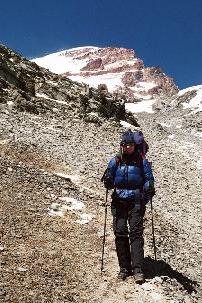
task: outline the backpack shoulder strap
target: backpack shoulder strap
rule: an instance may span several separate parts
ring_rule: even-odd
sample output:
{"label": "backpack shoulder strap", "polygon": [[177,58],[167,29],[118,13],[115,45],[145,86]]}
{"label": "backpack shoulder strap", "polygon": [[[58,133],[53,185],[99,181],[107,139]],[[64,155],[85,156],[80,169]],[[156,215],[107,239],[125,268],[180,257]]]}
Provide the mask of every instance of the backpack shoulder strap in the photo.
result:
{"label": "backpack shoulder strap", "polygon": [[115,157],[117,167],[121,165],[122,161],[120,153],[119,155],[118,153]]}

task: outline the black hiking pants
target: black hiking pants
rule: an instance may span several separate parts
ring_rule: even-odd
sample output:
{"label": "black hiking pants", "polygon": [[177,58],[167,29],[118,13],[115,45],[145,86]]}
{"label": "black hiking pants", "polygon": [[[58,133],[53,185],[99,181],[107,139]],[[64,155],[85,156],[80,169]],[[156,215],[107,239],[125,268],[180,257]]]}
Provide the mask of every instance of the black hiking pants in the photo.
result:
{"label": "black hiking pants", "polygon": [[128,270],[135,270],[143,267],[144,253],[143,225],[143,219],[145,212],[145,205],[139,202],[135,204],[135,201],[129,201],[112,200],[111,208],[113,217],[113,227],[115,238],[116,250],[120,268],[125,268]]}

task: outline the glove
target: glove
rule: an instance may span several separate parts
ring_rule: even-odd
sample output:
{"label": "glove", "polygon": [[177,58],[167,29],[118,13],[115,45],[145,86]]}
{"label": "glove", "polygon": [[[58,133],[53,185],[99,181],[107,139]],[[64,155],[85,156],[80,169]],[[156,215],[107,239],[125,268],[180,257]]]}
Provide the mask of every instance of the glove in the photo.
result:
{"label": "glove", "polygon": [[110,189],[109,190],[114,188],[113,180],[108,176],[105,176],[104,179],[104,185],[106,189]]}
{"label": "glove", "polygon": [[149,197],[149,198],[154,196],[155,194],[154,182],[152,181],[147,181],[144,185],[144,192],[145,196]]}
{"label": "glove", "polygon": [[106,189],[112,189],[114,188],[114,184],[113,179],[111,175],[112,174],[110,174],[108,169],[107,168],[103,175],[101,179],[101,182],[104,182],[104,185]]}

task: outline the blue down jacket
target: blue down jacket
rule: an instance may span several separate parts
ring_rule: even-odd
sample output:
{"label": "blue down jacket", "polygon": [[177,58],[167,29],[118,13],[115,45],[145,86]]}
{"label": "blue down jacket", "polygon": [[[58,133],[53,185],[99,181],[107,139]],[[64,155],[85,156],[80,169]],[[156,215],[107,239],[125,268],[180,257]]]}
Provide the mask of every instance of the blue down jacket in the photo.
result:
{"label": "blue down jacket", "polygon": [[140,165],[138,165],[133,161],[126,163],[122,162],[118,163],[116,157],[111,159],[108,165],[107,170],[107,175],[111,180],[113,184],[114,191],[111,198],[117,198],[121,200],[134,200],[132,199],[138,200],[143,198],[143,194],[144,190],[148,187],[148,183],[154,183],[154,178],[151,167],[150,163],[147,159],[143,159]]}

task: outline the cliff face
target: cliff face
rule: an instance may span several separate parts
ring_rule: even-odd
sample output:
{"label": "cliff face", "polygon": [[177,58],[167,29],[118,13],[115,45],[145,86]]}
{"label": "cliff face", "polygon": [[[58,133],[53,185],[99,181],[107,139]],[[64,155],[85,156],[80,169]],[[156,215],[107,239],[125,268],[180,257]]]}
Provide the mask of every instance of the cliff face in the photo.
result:
{"label": "cliff face", "polygon": [[166,96],[166,97],[174,95],[178,92],[178,88],[174,82],[173,79],[165,75],[159,67],[145,67],[143,61],[139,58],[132,49],[110,47],[105,48],[91,47],[83,47],[68,50],[53,54],[41,58],[33,59],[34,62],[55,72],[63,74],[71,79],[79,82],[83,82],[91,86],[96,87],[100,84],[106,84],[109,92],[113,93],[120,96],[125,97],[127,101],[132,101],[135,99],[151,99],[160,96]]}

